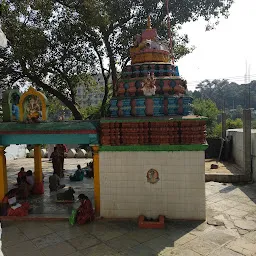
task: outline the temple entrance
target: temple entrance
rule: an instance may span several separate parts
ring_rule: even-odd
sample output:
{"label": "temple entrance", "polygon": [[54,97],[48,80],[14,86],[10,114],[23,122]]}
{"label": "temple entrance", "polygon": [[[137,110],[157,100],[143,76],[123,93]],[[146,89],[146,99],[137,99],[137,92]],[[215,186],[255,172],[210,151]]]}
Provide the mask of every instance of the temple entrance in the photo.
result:
{"label": "temple entrance", "polygon": [[[30,87],[27,92],[21,94],[16,90],[8,90],[4,92],[3,99],[3,122],[0,127],[0,201],[5,200],[9,208],[13,209],[13,204],[9,202],[9,196],[5,195],[10,189],[15,188],[17,181],[17,174],[22,166],[26,171],[22,173],[23,191],[28,195],[28,186],[32,196],[29,201],[32,206],[31,214],[69,214],[73,208],[74,201],[71,193],[71,198],[72,204],[65,206],[66,197],[59,196],[58,189],[67,189],[71,186],[75,192],[76,198],[80,194],[86,194],[95,206],[95,213],[99,215],[100,205],[99,164],[99,147],[98,128],[99,122],[95,121],[68,121],[52,122],[48,120],[47,116],[48,102],[46,96],[42,93]],[[71,159],[66,160],[66,164],[63,166],[64,153],[61,148],[63,144],[74,144],[91,146],[93,150],[93,158],[94,178],[77,181],[72,181],[68,178],[75,172],[79,163],[83,169],[93,159]],[[20,144],[27,145],[31,145],[33,149],[33,159],[6,161],[6,148],[11,144],[16,145]],[[51,187],[52,192],[57,190],[56,194],[50,193],[49,184],[49,178],[53,173],[53,167],[48,157],[44,158],[42,151],[42,145],[50,145],[59,145],[58,153],[52,158],[56,160],[54,167],[56,174],[53,178],[51,184],[55,183],[55,188]],[[27,176],[30,180],[34,178],[32,185],[27,186]],[[64,166],[64,178],[62,173]],[[68,194],[73,191],[69,189]],[[29,170],[29,173],[24,173]]]}

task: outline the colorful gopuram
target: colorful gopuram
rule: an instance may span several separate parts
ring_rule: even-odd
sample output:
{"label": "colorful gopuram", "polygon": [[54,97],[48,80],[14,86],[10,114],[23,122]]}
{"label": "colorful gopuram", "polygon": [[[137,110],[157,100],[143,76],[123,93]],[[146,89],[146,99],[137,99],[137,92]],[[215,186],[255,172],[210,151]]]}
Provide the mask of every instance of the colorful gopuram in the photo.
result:
{"label": "colorful gopuram", "polygon": [[205,204],[204,151],[207,147],[206,142],[206,118],[192,115],[192,98],[186,95],[186,81],[180,77],[178,67],[170,61],[170,52],[168,43],[160,39],[157,34],[157,30],[151,27],[151,23],[149,18],[147,29],[135,37],[134,46],[130,48],[131,64],[124,68],[117,86],[116,97],[112,98],[110,102],[109,117],[100,120],[101,134],[101,145],[99,154],[100,164],[100,191],[101,213],[102,217],[137,217],[141,215],[151,218],[156,218],[160,214],[172,219],[205,219]]}

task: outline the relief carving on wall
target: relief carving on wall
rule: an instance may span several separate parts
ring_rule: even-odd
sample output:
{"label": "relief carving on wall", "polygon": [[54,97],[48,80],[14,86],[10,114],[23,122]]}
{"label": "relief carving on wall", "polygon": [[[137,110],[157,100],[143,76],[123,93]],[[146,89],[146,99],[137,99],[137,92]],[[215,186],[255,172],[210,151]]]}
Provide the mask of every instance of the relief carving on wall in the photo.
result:
{"label": "relief carving on wall", "polygon": [[147,173],[147,180],[149,183],[154,184],[158,182],[159,180],[159,173],[154,169],[150,169]]}

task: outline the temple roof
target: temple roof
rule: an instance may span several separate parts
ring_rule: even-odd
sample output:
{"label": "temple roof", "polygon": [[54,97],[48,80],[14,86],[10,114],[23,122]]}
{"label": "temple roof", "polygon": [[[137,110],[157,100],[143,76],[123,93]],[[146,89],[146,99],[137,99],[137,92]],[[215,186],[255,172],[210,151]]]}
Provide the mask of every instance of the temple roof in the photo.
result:
{"label": "temple roof", "polygon": [[88,131],[88,133],[94,133],[97,129],[98,125],[97,121],[65,121],[63,122],[49,122],[31,123],[8,122],[4,122],[0,124],[0,134],[21,133],[34,133],[38,134],[55,133],[68,133],[71,131],[75,133],[79,133]]}
{"label": "temple roof", "polygon": [[147,25],[147,29],[143,30],[141,35],[137,35],[135,36],[134,45],[130,50],[131,60],[132,60],[132,64],[138,63],[153,62],[162,62],[166,63],[169,62],[169,58],[170,54],[168,43],[163,40],[158,39],[157,30],[151,26],[151,20],[149,16],[148,18]]}

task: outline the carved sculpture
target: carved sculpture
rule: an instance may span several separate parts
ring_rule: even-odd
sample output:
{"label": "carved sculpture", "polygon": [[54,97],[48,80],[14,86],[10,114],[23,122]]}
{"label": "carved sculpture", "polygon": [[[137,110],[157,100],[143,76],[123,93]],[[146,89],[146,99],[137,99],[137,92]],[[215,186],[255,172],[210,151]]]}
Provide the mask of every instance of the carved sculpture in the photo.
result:
{"label": "carved sculpture", "polygon": [[151,76],[149,72],[145,80],[141,83],[142,85],[142,90],[145,96],[150,96],[155,95],[156,89],[155,83],[156,81],[154,74],[155,73],[151,73]]}
{"label": "carved sculpture", "polygon": [[31,86],[28,91],[23,94],[20,99],[19,109],[20,111],[20,121],[23,122],[36,123],[42,121],[46,121],[47,119],[47,99],[43,93],[39,92],[33,88]]}

